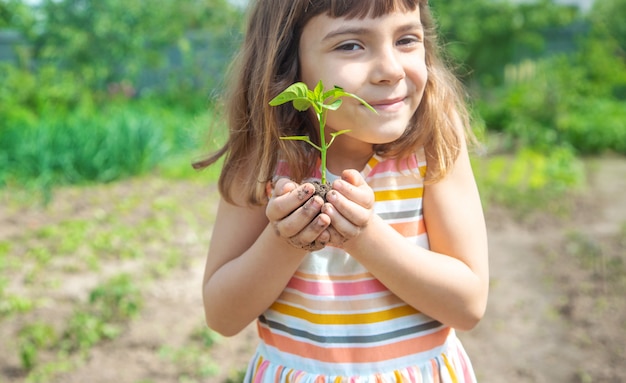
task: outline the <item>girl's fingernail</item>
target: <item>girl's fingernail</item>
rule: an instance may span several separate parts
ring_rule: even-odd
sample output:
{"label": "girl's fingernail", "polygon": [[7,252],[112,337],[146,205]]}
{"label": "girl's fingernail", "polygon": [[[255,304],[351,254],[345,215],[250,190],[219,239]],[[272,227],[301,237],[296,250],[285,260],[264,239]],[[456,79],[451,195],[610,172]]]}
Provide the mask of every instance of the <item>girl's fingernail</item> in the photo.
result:
{"label": "girl's fingernail", "polygon": [[333,190],[331,190],[327,195],[327,199],[330,201],[336,201],[337,199],[337,192]]}
{"label": "girl's fingernail", "polygon": [[322,208],[322,212],[328,215],[332,214],[332,205],[328,204],[324,204],[324,206]]}
{"label": "girl's fingernail", "polygon": [[322,207],[322,203],[318,198],[314,197],[310,199],[309,200],[305,205],[305,208],[308,207],[318,210]]}

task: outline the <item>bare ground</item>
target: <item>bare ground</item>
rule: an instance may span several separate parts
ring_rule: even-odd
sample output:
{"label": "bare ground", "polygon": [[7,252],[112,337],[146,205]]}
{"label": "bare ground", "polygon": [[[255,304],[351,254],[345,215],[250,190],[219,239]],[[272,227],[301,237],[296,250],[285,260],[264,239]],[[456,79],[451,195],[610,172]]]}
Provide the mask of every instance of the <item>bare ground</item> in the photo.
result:
{"label": "bare ground", "polygon": [[[217,197],[214,188],[187,181],[166,181],[150,178],[122,182],[104,186],[64,189],[57,192],[50,207],[43,208],[31,197],[6,192],[0,199],[0,245],[8,249],[0,260],[0,270],[6,294],[27,297],[36,303],[33,309],[0,317],[0,383],[37,381],[20,366],[18,333],[26,324],[41,321],[51,324],[61,332],[72,312],[84,305],[90,290],[108,277],[124,272],[132,274],[141,291],[143,306],[138,316],[124,325],[120,337],[98,343],[82,356],[60,357],[55,350],[40,349],[37,365],[69,363],[68,372],[47,375],[39,370],[42,382],[142,383],[191,382],[199,381],[221,383],[244,367],[254,348],[255,330],[253,324],[236,337],[218,340],[211,348],[198,341],[196,334],[203,330],[203,318],[200,291],[203,264]],[[626,231],[626,160],[609,158],[590,162],[589,184],[584,195],[576,198],[570,215],[561,218],[539,213],[523,219],[503,208],[488,205],[486,209],[490,244],[491,292],[486,316],[476,329],[460,335],[472,359],[480,382],[626,382]],[[159,230],[145,234],[130,233],[120,241],[111,240],[108,252],[122,251],[130,246],[141,252],[139,256],[123,258],[109,254],[95,259],[87,257],[91,248],[78,247],[73,254],[58,254],[60,239],[43,230],[73,221],[93,223],[100,232],[152,228],[156,225]],[[168,248],[180,251],[174,267],[165,271],[155,266],[168,259]],[[52,260],[42,262],[31,251],[43,244],[53,249]],[[97,233],[88,231],[85,240],[96,242]]]}

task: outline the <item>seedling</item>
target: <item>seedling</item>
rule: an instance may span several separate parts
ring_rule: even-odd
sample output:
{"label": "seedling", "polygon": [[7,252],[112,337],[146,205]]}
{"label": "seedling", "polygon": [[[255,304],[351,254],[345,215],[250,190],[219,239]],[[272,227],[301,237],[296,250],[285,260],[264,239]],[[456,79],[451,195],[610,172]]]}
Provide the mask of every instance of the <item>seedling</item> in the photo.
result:
{"label": "seedling", "polygon": [[320,152],[321,158],[321,184],[326,185],[327,164],[326,157],[328,148],[331,146],[337,136],[348,132],[351,130],[342,130],[331,133],[331,138],[327,143],[325,134],[326,116],[328,110],[337,110],[342,104],[342,97],[350,97],[356,99],[373,112],[377,113],[374,108],[361,98],[351,93],[345,91],[340,87],[336,86],[332,89],[325,92],[322,81],[320,79],[314,90],[310,90],[306,84],[302,82],[298,82],[291,85],[269,102],[270,106],[276,106],[291,102],[294,108],[299,111],[305,111],[311,107],[314,109],[319,125],[320,144],[318,145],[311,141],[310,136],[294,136],[280,137],[280,139],[287,140],[291,140],[304,141]]}

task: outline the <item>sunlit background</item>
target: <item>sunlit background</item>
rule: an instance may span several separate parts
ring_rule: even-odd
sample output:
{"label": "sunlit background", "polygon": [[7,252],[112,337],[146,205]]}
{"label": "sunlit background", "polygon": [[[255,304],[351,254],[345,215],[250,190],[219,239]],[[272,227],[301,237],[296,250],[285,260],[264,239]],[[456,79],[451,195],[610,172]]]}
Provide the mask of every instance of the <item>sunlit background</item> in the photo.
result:
{"label": "sunlit background", "polygon": [[[220,164],[198,173],[189,164],[218,148],[226,136],[219,101],[229,63],[241,40],[246,1],[208,0],[0,0],[0,382],[101,382],[138,383],[193,382],[239,382],[254,345],[253,325],[236,338],[221,339],[204,326],[200,290],[201,278],[218,196],[215,186]],[[487,217],[490,238],[491,294],[486,317],[474,331],[461,334],[481,382],[626,382],[626,198],[626,0],[526,0],[430,0],[450,62],[465,85],[472,108],[474,128],[482,143],[471,154]]]}

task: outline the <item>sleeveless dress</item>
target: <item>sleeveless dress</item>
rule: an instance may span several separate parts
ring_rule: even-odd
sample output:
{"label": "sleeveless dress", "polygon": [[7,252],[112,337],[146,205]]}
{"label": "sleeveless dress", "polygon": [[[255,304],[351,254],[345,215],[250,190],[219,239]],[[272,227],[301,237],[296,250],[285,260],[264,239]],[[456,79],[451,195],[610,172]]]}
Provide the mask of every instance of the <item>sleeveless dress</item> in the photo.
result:
{"label": "sleeveless dress", "polygon": [[[245,383],[343,383],[442,382],[459,383],[476,381],[471,364],[453,329],[419,312],[399,299],[353,258],[341,249],[328,246],[323,249],[308,254],[280,296],[257,320],[260,343],[248,367]],[[361,173],[375,192],[375,212],[408,240],[425,248],[429,246],[422,210],[423,179],[426,169],[426,163],[422,152],[405,161],[383,159],[374,155]],[[279,163],[277,176],[285,176]]]}

